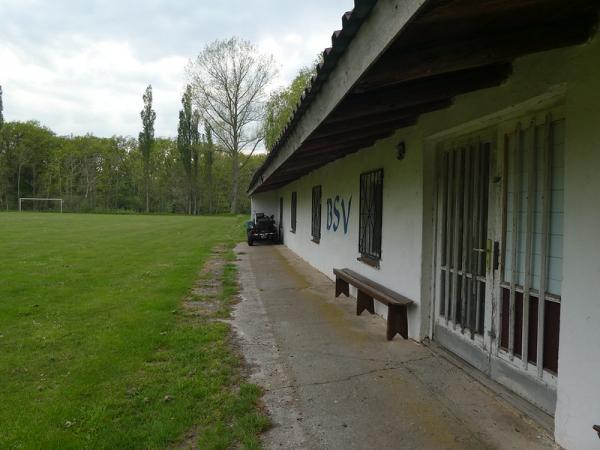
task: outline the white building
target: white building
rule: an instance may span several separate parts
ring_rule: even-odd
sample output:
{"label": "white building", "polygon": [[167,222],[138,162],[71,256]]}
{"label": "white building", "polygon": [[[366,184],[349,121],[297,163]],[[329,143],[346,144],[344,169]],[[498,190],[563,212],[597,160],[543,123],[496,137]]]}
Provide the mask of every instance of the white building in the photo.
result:
{"label": "white building", "polygon": [[[332,279],[332,268],[349,268],[415,301],[408,311],[409,337],[417,341],[432,339],[554,417],[556,442],[568,449],[600,448],[599,435],[591,428],[600,422],[600,103],[600,37],[597,32],[598,5],[597,1],[519,0],[500,2],[489,0],[418,1],[408,0],[356,0],[354,11],[343,16],[343,29],[335,34],[318,73],[288,127],[249,187],[254,212],[265,212],[281,219],[285,245]],[[375,311],[385,317],[388,309],[380,303]]]}

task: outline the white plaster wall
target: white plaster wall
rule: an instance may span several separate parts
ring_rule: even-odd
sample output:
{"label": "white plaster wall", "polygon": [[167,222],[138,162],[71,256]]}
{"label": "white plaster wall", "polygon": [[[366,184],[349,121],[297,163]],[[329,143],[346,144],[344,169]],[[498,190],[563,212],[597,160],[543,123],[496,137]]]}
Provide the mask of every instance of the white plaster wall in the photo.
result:
{"label": "white plaster wall", "polygon": [[[275,192],[256,195],[254,201],[270,203],[277,218],[279,195],[284,197],[285,243],[295,252],[332,279],[332,267],[349,267],[414,300],[417,306],[409,311],[409,335],[418,340],[428,336],[433,218],[433,186],[435,182],[430,137],[458,127],[461,133],[493,126],[508,117],[524,115],[542,107],[529,99],[547,97],[550,92],[562,92],[566,107],[565,204],[563,288],[561,312],[559,371],[557,390],[556,437],[558,443],[568,449],[600,448],[600,442],[591,427],[600,422],[600,275],[600,39],[597,35],[591,42],[580,46],[532,55],[515,61],[513,74],[508,82],[499,87],[475,92],[459,97],[451,108],[422,116],[416,126],[399,131],[392,137],[328,165]],[[364,171],[384,167],[383,235],[381,267],[377,270],[358,261],[359,174]],[[344,235],[343,230],[327,230],[326,199],[338,195],[352,201],[348,234]],[[322,235],[320,244],[311,243],[311,188],[320,183],[323,190]],[[289,232],[291,191],[297,191],[298,201],[296,234]],[[407,155],[405,161],[396,161],[394,147],[401,140],[406,141]]]}
{"label": "white plaster wall", "polygon": [[[422,337],[420,312],[421,210],[422,203],[421,186],[421,153],[409,129],[398,136],[380,142],[367,151],[359,152],[320,169],[277,191],[254,195],[256,205],[272,202],[277,209],[280,194],[284,199],[284,236],[285,244],[312,265],[333,279],[333,268],[350,268],[402,294],[416,302],[415,307],[409,309],[409,336],[417,340]],[[374,268],[358,260],[359,199],[360,173],[379,168],[384,168],[382,254],[379,268]],[[311,241],[312,186],[322,185],[322,223],[320,244]],[[344,233],[341,202],[337,204],[340,212],[339,226],[335,232],[333,225],[327,229],[327,198],[334,200],[337,195],[346,205],[351,200],[347,233]],[[296,234],[290,231],[290,213],[291,195],[293,191],[297,192],[297,217]],[[403,161],[396,160],[394,147],[400,139],[405,140],[410,150]],[[377,312],[384,318],[387,314],[387,307],[376,303]],[[333,220],[337,223],[337,218],[333,216]]]}
{"label": "white plaster wall", "polygon": [[563,291],[561,317],[556,422],[556,441],[567,449],[600,449],[600,438],[591,428],[595,424],[600,425],[600,91],[600,40],[597,36],[590,46],[572,53],[571,58],[565,62],[571,67],[572,75],[568,90],[566,132],[567,157],[565,163],[565,201]]}

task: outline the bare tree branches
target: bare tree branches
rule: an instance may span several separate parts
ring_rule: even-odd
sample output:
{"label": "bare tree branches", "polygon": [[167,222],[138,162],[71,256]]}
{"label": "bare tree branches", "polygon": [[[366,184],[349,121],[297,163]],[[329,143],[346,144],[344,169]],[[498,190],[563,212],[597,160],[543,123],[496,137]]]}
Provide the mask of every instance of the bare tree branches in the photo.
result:
{"label": "bare tree branches", "polygon": [[238,178],[240,169],[247,161],[240,166],[239,155],[243,153],[253,154],[262,140],[262,134],[260,126],[265,114],[266,90],[276,73],[273,57],[260,54],[250,42],[235,38],[213,42],[205,47],[195,60],[191,61],[186,70],[188,79],[192,86],[194,101],[220,147],[232,157],[232,178],[231,213],[237,212],[237,200],[239,185]]}

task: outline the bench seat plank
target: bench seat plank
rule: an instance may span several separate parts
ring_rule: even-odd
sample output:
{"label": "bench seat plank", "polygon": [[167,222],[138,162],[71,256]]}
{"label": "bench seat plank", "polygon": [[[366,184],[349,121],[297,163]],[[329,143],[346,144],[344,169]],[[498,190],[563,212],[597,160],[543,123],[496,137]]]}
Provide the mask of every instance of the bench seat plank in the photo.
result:
{"label": "bench seat plank", "polygon": [[334,269],[334,274],[338,277],[343,279],[350,284],[360,289],[369,295],[383,303],[389,304],[410,305],[414,303],[413,301],[403,296],[380,284],[370,280],[363,276],[349,269]]}

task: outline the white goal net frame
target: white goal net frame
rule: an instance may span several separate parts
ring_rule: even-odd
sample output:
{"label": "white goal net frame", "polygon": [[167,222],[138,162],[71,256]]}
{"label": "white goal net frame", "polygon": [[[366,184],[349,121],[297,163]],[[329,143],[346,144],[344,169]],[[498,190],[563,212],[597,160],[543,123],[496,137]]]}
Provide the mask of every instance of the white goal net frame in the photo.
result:
{"label": "white goal net frame", "polygon": [[18,203],[18,208],[19,212],[22,212],[22,202],[25,201],[30,201],[34,202],[39,201],[55,201],[60,203],[60,213],[64,212],[63,211],[63,199],[61,198],[19,198]]}

